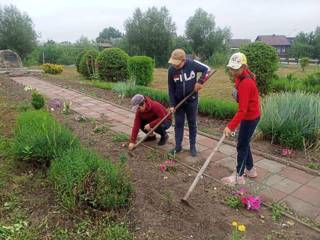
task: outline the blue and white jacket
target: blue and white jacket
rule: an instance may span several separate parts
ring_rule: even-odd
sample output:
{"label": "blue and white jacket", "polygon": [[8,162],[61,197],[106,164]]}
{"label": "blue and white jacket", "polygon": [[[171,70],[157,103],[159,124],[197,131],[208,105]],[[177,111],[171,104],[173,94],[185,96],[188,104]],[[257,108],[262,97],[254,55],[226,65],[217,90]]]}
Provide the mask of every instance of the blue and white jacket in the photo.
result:
{"label": "blue and white jacket", "polygon": [[[176,69],[172,66],[169,67],[168,72],[168,79],[169,103],[171,107],[175,107],[182,99],[193,91],[195,86],[196,82],[203,84],[207,80],[210,69],[208,66],[196,60],[187,59],[183,67],[179,69]],[[187,101],[188,102],[195,101],[198,97],[198,93],[193,94]],[[202,73],[199,79],[197,81],[197,75],[198,71]]]}

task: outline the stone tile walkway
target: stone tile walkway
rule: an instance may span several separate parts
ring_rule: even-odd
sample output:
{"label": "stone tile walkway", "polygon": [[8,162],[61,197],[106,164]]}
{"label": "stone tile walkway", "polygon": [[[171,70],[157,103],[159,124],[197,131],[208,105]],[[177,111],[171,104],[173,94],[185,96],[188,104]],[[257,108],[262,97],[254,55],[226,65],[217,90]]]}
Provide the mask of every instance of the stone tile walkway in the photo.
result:
{"label": "stone tile walkway", "polygon": [[[259,176],[256,180],[248,180],[248,187],[257,194],[261,194],[265,200],[276,202],[285,202],[298,213],[320,222],[320,177],[311,175],[305,172],[259,156],[254,156],[255,164],[258,170]],[[50,99],[56,98],[72,102],[71,109],[89,118],[100,119],[102,115],[112,126],[111,129],[125,133],[130,134],[133,121],[134,115],[131,111],[120,108],[112,104],[89,97],[83,94],[68,90],[38,79],[31,77],[12,77],[11,79],[23,85],[27,85],[36,89]],[[213,158],[207,172],[214,172],[213,177],[218,178],[223,176],[217,176],[217,168],[229,168],[232,172],[235,168],[235,155],[236,151],[235,147],[223,143],[218,153]],[[198,157],[192,158],[187,150],[179,154],[180,158],[187,163],[194,166],[200,166],[201,164],[211,152],[217,142],[218,141],[198,134],[197,145],[199,152]],[[169,143],[161,148],[168,150],[173,148],[173,128],[169,128]],[[189,149],[188,137],[188,133],[186,130],[183,142],[183,147]],[[140,138],[145,134],[140,133]],[[215,167],[215,171],[211,170]]]}

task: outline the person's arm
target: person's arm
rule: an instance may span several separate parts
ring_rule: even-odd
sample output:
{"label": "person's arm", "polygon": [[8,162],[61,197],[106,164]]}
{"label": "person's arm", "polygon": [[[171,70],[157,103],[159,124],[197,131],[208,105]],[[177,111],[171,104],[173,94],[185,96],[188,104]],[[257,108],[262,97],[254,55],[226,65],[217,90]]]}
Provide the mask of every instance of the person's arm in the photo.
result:
{"label": "person's arm", "polygon": [[131,133],[130,143],[136,143],[136,138],[137,140],[138,133],[140,129],[141,123],[141,119],[138,112],[136,112],[134,122]]}
{"label": "person's arm", "polygon": [[169,106],[171,107],[175,107],[176,105],[175,94],[174,96],[175,92],[175,84],[173,78],[173,73],[171,69],[172,68],[169,68],[168,73],[168,85],[169,101]]}
{"label": "person's arm", "polygon": [[196,60],[194,60],[195,71],[197,72],[201,72],[202,73],[200,77],[197,82],[201,84],[204,84],[208,79],[209,73],[211,69],[210,68],[210,67]]}
{"label": "person's arm", "polygon": [[239,84],[238,93],[239,99],[238,110],[234,117],[233,118],[229,123],[227,126],[231,131],[234,131],[243,119],[248,109],[249,97],[250,97],[251,85],[250,80],[246,79],[245,79]]}
{"label": "person's arm", "polygon": [[159,103],[158,102],[154,102],[152,106],[153,110],[153,111],[157,116],[157,118],[151,122],[149,124],[151,128],[152,128],[158,124],[167,114],[167,112],[165,108]]}

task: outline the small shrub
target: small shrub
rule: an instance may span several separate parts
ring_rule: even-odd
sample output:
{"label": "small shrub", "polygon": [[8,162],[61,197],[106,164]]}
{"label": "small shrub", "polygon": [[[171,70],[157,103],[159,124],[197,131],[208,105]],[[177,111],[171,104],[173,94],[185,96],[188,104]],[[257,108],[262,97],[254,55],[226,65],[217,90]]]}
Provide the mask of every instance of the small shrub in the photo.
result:
{"label": "small shrub", "polygon": [[303,72],[305,69],[309,64],[309,58],[305,57],[303,58],[301,58],[299,62]]}
{"label": "small shrub", "polygon": [[307,75],[307,76],[304,82],[306,86],[311,87],[320,87],[320,72],[315,72],[317,73]]}
{"label": "small shrub", "polygon": [[301,149],[305,147],[317,146],[319,144],[320,136],[320,95],[309,94],[297,91],[293,93],[287,92],[285,93],[273,94],[262,100],[262,117],[258,127],[261,131],[264,137],[273,141],[273,142],[282,144],[290,148]]}
{"label": "small shrub", "polygon": [[200,100],[198,108],[200,113],[211,116],[212,117],[220,119],[229,119],[233,117],[233,116],[237,111],[237,104],[232,102],[229,102],[217,99],[214,99],[206,97],[201,97]]}
{"label": "small shrub", "polygon": [[84,148],[72,148],[60,157],[53,161],[49,173],[49,177],[55,184],[58,194],[61,199],[63,204],[66,208],[71,209],[78,205],[88,205],[96,208],[109,209],[121,207],[128,204],[130,195],[132,191],[132,187],[124,167],[118,164],[114,164],[109,160],[102,159],[95,154]]}
{"label": "small shrub", "polygon": [[154,62],[152,58],[145,56],[133,56],[128,59],[128,68],[130,75],[130,76],[134,78],[137,85],[141,85],[145,86],[149,85],[152,81],[153,80],[153,76]]}
{"label": "small shrub", "polygon": [[96,74],[96,70],[95,68],[96,62],[96,58],[98,54],[98,52],[94,50],[89,50],[91,51],[86,51],[82,56],[79,63],[79,73],[80,73],[86,77],[90,77]]}
{"label": "small shrub", "polygon": [[129,75],[128,68],[128,55],[122,50],[118,48],[110,48],[104,50],[100,52],[96,60],[98,73],[102,80],[110,81],[112,82],[123,81],[127,80]]}
{"label": "small shrub", "polygon": [[229,206],[231,208],[239,208],[243,205],[239,197],[237,196],[228,196],[226,200],[227,206]]}
{"label": "small shrub", "polygon": [[80,72],[80,64],[82,57],[88,50],[84,50],[82,51],[77,55],[76,60],[76,66],[77,72],[81,73]]}
{"label": "small shrub", "polygon": [[79,140],[66,128],[55,121],[51,115],[47,112],[41,110],[39,111],[30,111],[21,113],[18,117],[12,147],[12,151],[16,159],[32,161],[39,164],[45,164],[49,165],[50,161],[57,156],[59,156],[67,149],[79,145]]}
{"label": "small shrub", "polygon": [[212,66],[218,67],[219,66],[226,66],[228,62],[229,56],[229,54],[225,52],[218,52],[214,54],[208,59],[208,64]]}
{"label": "small shrub", "polygon": [[128,231],[127,227],[120,225],[115,225],[110,227],[109,227],[106,232],[106,239],[111,240],[132,240],[133,238],[132,234]]}
{"label": "small shrub", "polygon": [[117,93],[122,100],[123,98],[128,96],[129,95],[131,86],[125,82],[118,82],[114,84],[112,88],[112,91]]}
{"label": "small shrub", "polygon": [[63,72],[63,66],[61,65],[46,63],[47,64],[43,64],[42,67],[42,68],[45,73],[54,74],[59,74]]}
{"label": "small shrub", "polygon": [[32,94],[32,98],[31,103],[34,108],[38,110],[39,109],[43,108],[43,107],[45,103],[44,97],[41,94],[37,92],[33,92]]}
{"label": "small shrub", "polygon": [[261,95],[265,95],[269,93],[270,90],[271,80],[275,72],[278,68],[278,64],[279,60],[276,50],[272,47],[260,41],[255,42],[240,48],[240,52],[242,52],[246,55],[248,63],[249,68],[256,76],[258,88]]}

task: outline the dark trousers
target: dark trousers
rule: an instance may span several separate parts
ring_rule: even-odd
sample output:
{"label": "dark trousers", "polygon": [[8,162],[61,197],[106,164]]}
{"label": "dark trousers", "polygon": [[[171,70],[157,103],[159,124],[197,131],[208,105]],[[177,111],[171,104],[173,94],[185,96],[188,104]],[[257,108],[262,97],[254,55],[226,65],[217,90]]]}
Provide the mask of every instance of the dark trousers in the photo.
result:
{"label": "dark trousers", "polygon": [[[166,130],[171,126],[172,122],[171,120],[164,120],[164,122],[157,127],[154,131],[155,132],[159,134],[164,137],[166,134]],[[149,122],[143,121],[142,120],[141,125],[140,129],[145,133],[147,133],[149,132],[144,129],[145,124],[146,125],[150,123]]]}
{"label": "dark trousers", "polygon": [[256,118],[258,119],[252,120],[242,120],[240,124],[240,128],[238,137],[237,152],[237,172],[238,176],[242,176],[244,172],[245,168],[250,171],[253,167],[253,160],[251,151],[250,146],[250,141],[260,119],[260,117]]}
{"label": "dark trousers", "polygon": [[190,145],[195,145],[196,141],[197,129],[197,121],[198,105],[198,101],[197,99],[193,101],[184,103],[176,110],[175,115],[175,139],[176,145],[177,147],[181,147],[183,138],[184,130],[185,115],[187,119],[189,130],[189,139]]}

